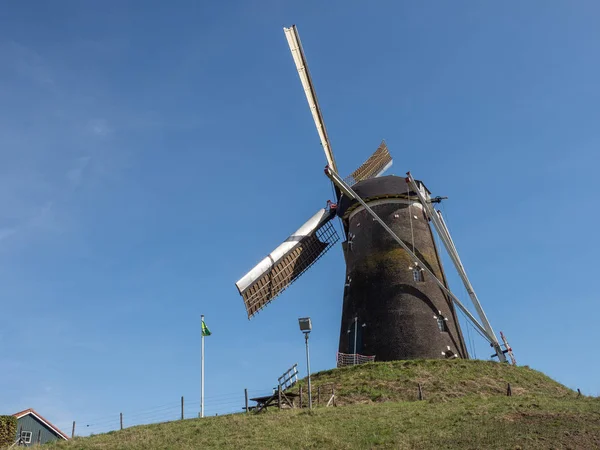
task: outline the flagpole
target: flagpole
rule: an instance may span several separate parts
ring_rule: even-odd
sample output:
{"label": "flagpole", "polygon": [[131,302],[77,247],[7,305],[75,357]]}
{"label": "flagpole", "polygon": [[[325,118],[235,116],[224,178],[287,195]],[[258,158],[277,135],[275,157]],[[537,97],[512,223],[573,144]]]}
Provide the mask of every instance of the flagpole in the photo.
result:
{"label": "flagpole", "polygon": [[200,417],[203,418],[204,416],[204,338],[205,338],[203,330],[204,319],[204,315],[201,315],[201,406]]}

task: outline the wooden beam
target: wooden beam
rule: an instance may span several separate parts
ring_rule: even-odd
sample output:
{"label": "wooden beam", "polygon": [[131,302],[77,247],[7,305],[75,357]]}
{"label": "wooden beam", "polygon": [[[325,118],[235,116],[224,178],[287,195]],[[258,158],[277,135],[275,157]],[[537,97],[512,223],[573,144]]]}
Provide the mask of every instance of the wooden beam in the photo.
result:
{"label": "wooden beam", "polygon": [[281,396],[282,394],[281,385],[278,385],[278,408],[281,409]]}
{"label": "wooden beam", "polygon": [[295,407],[292,401],[286,396],[284,392],[281,392],[281,394],[286,403],[292,408],[296,408]]}

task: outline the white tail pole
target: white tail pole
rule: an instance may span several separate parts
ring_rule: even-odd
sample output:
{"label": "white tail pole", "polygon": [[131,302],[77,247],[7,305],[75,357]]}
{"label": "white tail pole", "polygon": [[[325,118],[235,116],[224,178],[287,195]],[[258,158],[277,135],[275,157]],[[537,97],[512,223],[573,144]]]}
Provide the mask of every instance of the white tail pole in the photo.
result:
{"label": "white tail pole", "polygon": [[482,324],[485,329],[485,333],[501,362],[506,362],[506,357],[499,343],[488,319],[468,278],[453,241],[440,213],[434,209],[424,196],[409,171],[407,174],[407,181],[413,190],[417,195],[428,217],[430,218],[456,269],[478,314]]}

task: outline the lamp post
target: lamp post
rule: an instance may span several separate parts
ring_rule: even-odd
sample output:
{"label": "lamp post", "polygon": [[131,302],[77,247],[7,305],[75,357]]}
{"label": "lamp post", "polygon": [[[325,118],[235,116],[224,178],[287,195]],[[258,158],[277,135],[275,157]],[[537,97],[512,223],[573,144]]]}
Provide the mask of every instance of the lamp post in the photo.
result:
{"label": "lamp post", "polygon": [[309,346],[308,339],[309,341],[309,335],[312,329],[312,326],[310,317],[307,317],[298,319],[300,329],[304,334],[305,338],[306,352],[307,365],[308,381],[308,391],[309,409],[312,409],[312,395],[311,388],[310,369]]}

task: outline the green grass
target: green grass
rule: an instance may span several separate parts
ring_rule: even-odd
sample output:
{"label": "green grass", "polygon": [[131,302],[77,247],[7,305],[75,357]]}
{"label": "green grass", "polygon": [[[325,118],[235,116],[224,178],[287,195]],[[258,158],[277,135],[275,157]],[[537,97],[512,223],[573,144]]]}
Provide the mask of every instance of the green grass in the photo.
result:
{"label": "green grass", "polygon": [[442,401],[467,395],[476,395],[483,398],[505,394],[509,382],[514,395],[538,394],[556,396],[573,395],[574,392],[538,371],[525,367],[518,367],[486,361],[458,359],[454,360],[417,360],[374,363],[329,370],[315,374],[312,378],[313,392],[317,392],[320,385],[322,390],[321,400],[326,402],[326,393],[331,392],[330,385],[335,384],[338,405],[390,401],[411,401],[417,399],[418,385],[420,383],[426,399]]}
{"label": "green grass", "polygon": [[[301,448],[361,449],[366,448],[423,449],[493,449],[568,448],[577,449],[600,448],[600,399],[580,396],[537,371],[493,363],[462,361],[410,361],[372,364],[322,372],[314,375],[315,387],[335,383],[339,407],[318,407],[311,411],[304,409],[276,410],[256,415],[239,414],[134,427],[120,431],[54,444],[56,449],[189,449],[222,448],[292,449]],[[426,400],[416,401],[416,383],[422,383]],[[506,397],[506,382],[511,382],[513,397]]]}
{"label": "green grass", "polygon": [[333,449],[374,448],[438,449],[447,448],[455,449],[559,448],[590,449],[600,447],[600,401],[593,399],[523,397],[499,397],[484,399],[473,397],[467,397],[442,403],[422,402],[387,403],[315,409],[312,413],[306,410],[290,410],[257,415],[231,415],[137,427],[88,438],[79,438],[55,447],[68,449],[151,449],[257,448],[270,449],[329,448]]}

